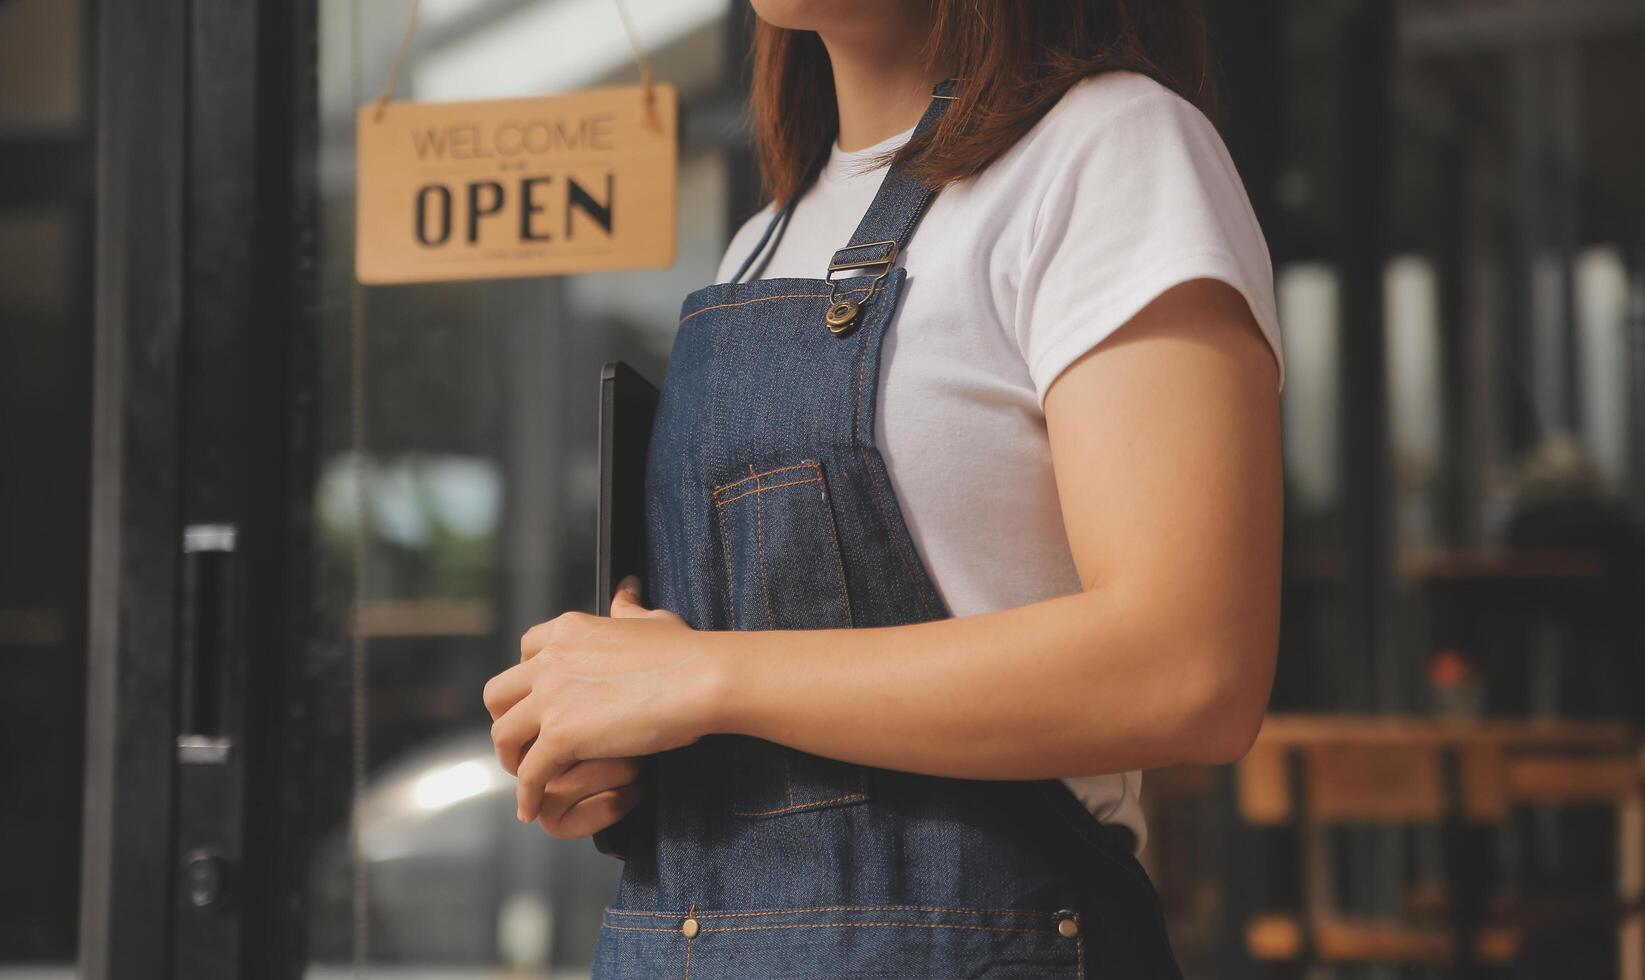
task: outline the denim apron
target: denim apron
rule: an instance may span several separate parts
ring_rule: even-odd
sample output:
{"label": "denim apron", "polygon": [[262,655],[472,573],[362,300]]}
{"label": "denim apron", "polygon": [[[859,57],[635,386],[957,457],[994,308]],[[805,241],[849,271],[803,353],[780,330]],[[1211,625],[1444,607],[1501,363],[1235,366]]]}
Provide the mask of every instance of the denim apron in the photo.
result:
{"label": "denim apron", "polygon": [[[603,914],[592,970],[595,980],[762,980],[766,978],[969,978],[1179,977],[1155,893],[1124,838],[1096,820],[1060,780],[1005,781],[943,778],[848,764],[741,735],[715,734],[652,758],[646,803],[629,815],[623,872],[615,899]],[[785,278],[739,282],[793,208],[781,209],[733,281],[702,288],[686,298],[654,425],[646,472],[647,585],[652,605],[674,611],[696,630],[805,630],[909,624],[950,616],[912,543],[874,436],[881,349],[908,277],[897,263],[934,191],[893,166],[848,246],[836,253],[824,279]],[[919,128],[933,124],[949,102],[949,81],[939,85]]]}

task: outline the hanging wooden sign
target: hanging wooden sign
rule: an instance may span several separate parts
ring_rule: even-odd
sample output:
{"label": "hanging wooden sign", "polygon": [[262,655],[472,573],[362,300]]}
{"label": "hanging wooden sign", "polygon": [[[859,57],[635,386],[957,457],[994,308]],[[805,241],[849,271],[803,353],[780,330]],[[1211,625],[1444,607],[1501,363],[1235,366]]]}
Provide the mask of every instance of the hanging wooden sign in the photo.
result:
{"label": "hanging wooden sign", "polygon": [[676,257],[678,96],[673,86],[653,84],[589,90],[563,96],[460,103],[393,102],[363,106],[357,118],[356,272],[361,283],[380,284],[538,276],[671,265]]}

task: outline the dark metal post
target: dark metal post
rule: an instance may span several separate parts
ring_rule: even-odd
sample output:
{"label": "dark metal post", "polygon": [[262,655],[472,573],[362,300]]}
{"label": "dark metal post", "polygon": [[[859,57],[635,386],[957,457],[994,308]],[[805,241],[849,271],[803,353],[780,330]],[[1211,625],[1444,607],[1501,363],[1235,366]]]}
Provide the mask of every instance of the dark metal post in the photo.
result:
{"label": "dark metal post", "polygon": [[1392,534],[1389,492],[1386,350],[1382,278],[1388,250],[1390,108],[1393,5],[1365,0],[1343,21],[1341,233],[1339,251],[1342,339],[1339,371],[1343,419],[1341,451],[1345,569],[1342,592],[1345,613],[1342,636],[1344,660],[1364,670],[1355,701],[1339,707],[1362,710],[1398,706],[1397,665],[1384,664],[1381,656],[1392,575]]}
{"label": "dark metal post", "polygon": [[298,140],[300,111],[312,110],[295,38],[311,36],[312,3],[277,0],[134,0],[101,9],[94,422],[87,766],[81,972],[87,978],[295,976],[301,972],[301,923],[290,897],[302,887],[304,839],[281,791],[301,768],[284,714],[291,697],[290,655],[304,637],[307,557],[307,496],[313,483],[304,385],[312,387],[311,329],[299,232],[308,215],[300,189],[312,178]]}
{"label": "dark metal post", "polygon": [[99,14],[98,146],[88,636],[87,732],[80,955],[80,974],[88,980],[169,975],[169,935],[148,913],[170,906],[171,805],[176,582],[181,521],[177,512],[181,451],[179,375],[184,309],[186,3],[182,0],[132,0],[102,5]]}

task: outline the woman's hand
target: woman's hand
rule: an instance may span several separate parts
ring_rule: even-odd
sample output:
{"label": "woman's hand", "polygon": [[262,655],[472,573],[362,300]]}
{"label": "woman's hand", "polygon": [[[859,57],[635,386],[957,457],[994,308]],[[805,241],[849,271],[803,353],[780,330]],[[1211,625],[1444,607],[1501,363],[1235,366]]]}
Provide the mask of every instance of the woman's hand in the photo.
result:
{"label": "woman's hand", "polygon": [[589,836],[615,823],[626,815],[643,799],[642,760],[632,757],[582,761],[568,768],[544,788],[537,822],[548,835],[560,838],[573,838]]}
{"label": "woman's hand", "polygon": [[517,778],[518,817],[523,821],[537,820],[552,836],[588,835],[621,818],[640,800],[638,757],[689,744],[708,732],[721,674],[706,638],[670,611],[645,609],[638,601],[639,580],[631,575],[620,583],[608,618],[572,611],[531,628],[521,639],[521,663],[493,677],[484,688],[484,701],[493,719],[492,737],[501,766]]}

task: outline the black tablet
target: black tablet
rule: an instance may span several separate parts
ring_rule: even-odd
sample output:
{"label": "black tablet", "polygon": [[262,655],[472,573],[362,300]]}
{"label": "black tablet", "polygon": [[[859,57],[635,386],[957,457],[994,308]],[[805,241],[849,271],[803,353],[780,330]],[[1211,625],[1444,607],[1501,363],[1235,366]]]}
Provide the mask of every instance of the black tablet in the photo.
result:
{"label": "black tablet", "polygon": [[645,538],[644,533],[644,475],[651,428],[659,397],[658,388],[623,361],[608,362],[601,371],[599,447],[600,467],[597,534],[595,614],[608,615],[615,584],[628,574],[641,574],[644,589]]}
{"label": "black tablet", "polygon": [[[644,476],[651,429],[659,397],[658,388],[623,361],[608,362],[601,371],[599,439],[599,491],[597,513],[596,583],[595,610],[598,615],[608,615],[616,583],[629,574],[640,574],[645,591]],[[638,811],[632,811],[622,819],[592,836],[598,851],[625,859],[627,829]]]}

